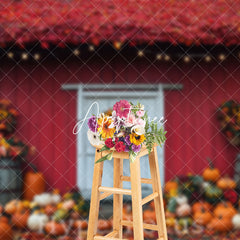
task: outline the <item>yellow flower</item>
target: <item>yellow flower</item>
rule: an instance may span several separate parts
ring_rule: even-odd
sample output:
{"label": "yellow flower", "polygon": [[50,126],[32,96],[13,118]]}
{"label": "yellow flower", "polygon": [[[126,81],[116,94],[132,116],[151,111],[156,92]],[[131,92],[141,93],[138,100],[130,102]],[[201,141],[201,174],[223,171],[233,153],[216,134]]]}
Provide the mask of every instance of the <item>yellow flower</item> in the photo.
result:
{"label": "yellow flower", "polygon": [[130,136],[130,142],[136,145],[139,145],[144,142],[145,138],[146,139],[144,135],[138,135],[135,133],[131,133]]}
{"label": "yellow flower", "polygon": [[106,116],[99,118],[98,121],[98,126],[99,124],[98,130],[100,134],[103,139],[108,138],[112,138],[114,134],[115,130],[115,126],[114,128],[109,128],[110,124],[111,126],[112,120],[112,119]]}

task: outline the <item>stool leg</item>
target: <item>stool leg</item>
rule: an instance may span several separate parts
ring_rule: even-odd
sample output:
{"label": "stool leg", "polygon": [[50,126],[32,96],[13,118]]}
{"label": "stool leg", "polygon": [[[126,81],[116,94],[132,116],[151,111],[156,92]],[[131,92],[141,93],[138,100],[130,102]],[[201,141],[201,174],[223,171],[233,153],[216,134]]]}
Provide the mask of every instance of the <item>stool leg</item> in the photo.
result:
{"label": "stool leg", "polygon": [[141,184],[140,165],[140,159],[137,157],[134,162],[130,162],[130,173],[132,197],[132,205],[133,219],[134,239],[137,240],[142,240],[144,239],[143,232],[143,217],[141,199],[142,201]]}
{"label": "stool leg", "polygon": [[[103,166],[103,162],[100,162],[96,164],[95,163],[94,168],[93,179],[91,197],[90,209],[89,218],[88,231],[87,236],[87,240],[93,240],[95,235],[96,235],[97,231],[98,216],[99,214],[100,193],[98,190],[99,186],[101,186],[102,180]],[[95,162],[99,159],[101,158],[102,154],[96,150],[95,157]]]}
{"label": "stool leg", "polygon": [[[120,239],[122,239],[122,228],[121,223],[122,219],[123,201],[123,195],[121,194],[114,194],[113,199],[113,230],[119,231],[118,232],[118,236],[116,236]],[[114,180],[113,187],[118,188],[122,188],[122,184],[121,177],[123,173],[123,159],[118,158],[114,158]]]}
{"label": "stool leg", "polygon": [[167,232],[165,218],[163,201],[161,185],[159,170],[158,159],[157,154],[157,150],[155,146],[153,150],[150,154],[149,157],[149,162],[152,180],[153,184],[152,183],[153,192],[158,192],[159,196],[158,197],[154,199],[155,209],[156,218],[158,227],[158,239],[161,240],[167,240]]}

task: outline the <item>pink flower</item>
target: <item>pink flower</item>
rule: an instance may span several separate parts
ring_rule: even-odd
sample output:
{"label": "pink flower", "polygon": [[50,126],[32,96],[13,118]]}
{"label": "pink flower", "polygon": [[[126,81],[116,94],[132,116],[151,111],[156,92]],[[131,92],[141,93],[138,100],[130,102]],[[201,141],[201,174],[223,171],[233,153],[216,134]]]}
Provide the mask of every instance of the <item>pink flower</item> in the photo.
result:
{"label": "pink flower", "polygon": [[129,127],[133,126],[136,122],[136,118],[135,118],[134,114],[129,114],[127,117],[125,124],[125,126]]}
{"label": "pink flower", "polygon": [[136,112],[137,116],[139,117],[143,117],[144,115],[144,111],[140,110]]}
{"label": "pink flower", "polygon": [[127,118],[128,115],[131,107],[130,103],[126,100],[120,100],[120,101],[115,103],[113,107],[113,110],[116,111],[116,115],[122,118],[125,117],[123,118]]}
{"label": "pink flower", "polygon": [[141,126],[144,127],[145,127],[146,121],[140,118],[136,119],[136,124]]}

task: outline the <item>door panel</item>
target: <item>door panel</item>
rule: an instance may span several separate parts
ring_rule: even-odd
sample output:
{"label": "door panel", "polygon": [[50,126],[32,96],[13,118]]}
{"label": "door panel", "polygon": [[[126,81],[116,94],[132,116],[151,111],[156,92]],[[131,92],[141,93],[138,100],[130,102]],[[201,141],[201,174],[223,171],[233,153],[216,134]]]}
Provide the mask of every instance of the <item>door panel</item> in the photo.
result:
{"label": "door panel", "polygon": [[[97,98],[94,93],[89,92],[89,95],[85,94],[82,98],[82,104],[78,104],[83,108],[78,110],[83,114],[82,119],[86,113],[93,102],[97,101],[99,105],[99,111],[104,112],[112,107],[115,103],[121,99],[125,99],[134,103],[135,104],[139,101],[145,106],[145,110],[148,112],[148,116],[152,119],[156,116],[159,120],[163,115],[163,94],[160,93],[156,95],[151,96],[151,94],[140,94],[138,100],[136,96],[132,97],[130,92],[127,94],[117,90],[115,96],[105,96],[104,91],[100,96],[99,92]],[[91,145],[88,141],[87,137],[87,133],[88,127],[86,122],[85,122],[79,134],[78,139],[78,173],[77,175],[78,185],[82,193],[85,198],[90,199],[91,193],[93,173],[95,149]],[[106,160],[104,164],[103,179],[102,185],[104,186],[113,187],[113,161]],[[147,156],[141,158],[141,177],[150,178],[150,171]],[[163,149],[158,147],[158,154],[161,178],[162,182],[164,178],[164,168]],[[142,184],[143,197],[151,192],[151,185],[146,184]],[[129,160],[124,160],[124,175],[129,176],[130,173],[129,168]],[[93,114],[97,114],[97,109],[95,105],[90,111],[88,117]],[[123,187],[131,189],[129,182],[124,182]]]}

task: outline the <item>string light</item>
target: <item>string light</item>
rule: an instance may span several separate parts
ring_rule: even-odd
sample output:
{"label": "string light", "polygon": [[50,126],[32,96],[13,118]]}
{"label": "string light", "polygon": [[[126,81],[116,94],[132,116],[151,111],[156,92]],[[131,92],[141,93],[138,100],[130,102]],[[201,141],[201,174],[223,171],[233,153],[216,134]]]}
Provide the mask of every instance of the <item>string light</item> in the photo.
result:
{"label": "string light", "polygon": [[143,50],[139,50],[138,52],[138,56],[141,57],[145,56],[144,55],[144,54]]}
{"label": "string light", "polygon": [[7,54],[8,58],[12,59],[14,56],[15,55],[11,52],[8,52]]}
{"label": "string light", "polygon": [[93,52],[95,49],[93,45],[89,45],[89,48],[88,48],[90,52]]}
{"label": "string light", "polygon": [[41,54],[35,53],[33,57],[36,61],[40,59],[40,55]]}
{"label": "string light", "polygon": [[22,53],[21,57],[23,60],[27,60],[28,58],[28,54],[26,53]]}
{"label": "string light", "polygon": [[156,57],[157,60],[161,60],[162,58],[162,54],[157,54]]}
{"label": "string light", "polygon": [[206,57],[205,55],[205,60],[206,62],[210,62],[212,60],[210,56],[208,54]]}
{"label": "string light", "polygon": [[221,54],[220,53],[219,58],[220,61],[224,61],[226,58],[227,57],[223,54]]}
{"label": "string light", "polygon": [[74,55],[77,56],[81,53],[80,52],[78,49],[75,49],[73,52]]}
{"label": "string light", "polygon": [[165,55],[164,58],[165,61],[169,61],[170,60],[170,56],[169,55]]}
{"label": "string light", "polygon": [[122,43],[118,41],[115,41],[113,44],[115,48],[115,49],[119,50],[122,46]]}
{"label": "string light", "polygon": [[191,58],[190,60],[190,56],[184,56],[183,61],[184,59],[185,64],[186,63],[190,62]]}

